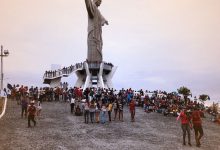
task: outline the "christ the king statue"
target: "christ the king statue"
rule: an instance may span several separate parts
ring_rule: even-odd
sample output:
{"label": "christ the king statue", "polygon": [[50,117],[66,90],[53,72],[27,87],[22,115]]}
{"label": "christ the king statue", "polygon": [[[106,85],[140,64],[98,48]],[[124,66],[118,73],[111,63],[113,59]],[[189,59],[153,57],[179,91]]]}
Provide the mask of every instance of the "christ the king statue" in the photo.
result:
{"label": "christ the king statue", "polygon": [[102,48],[103,44],[102,35],[102,26],[106,25],[104,24],[108,25],[108,21],[103,17],[98,8],[101,4],[102,0],[85,0],[85,2],[88,14],[88,37],[87,42],[88,46],[87,61],[90,62],[97,62],[101,63],[103,61]]}

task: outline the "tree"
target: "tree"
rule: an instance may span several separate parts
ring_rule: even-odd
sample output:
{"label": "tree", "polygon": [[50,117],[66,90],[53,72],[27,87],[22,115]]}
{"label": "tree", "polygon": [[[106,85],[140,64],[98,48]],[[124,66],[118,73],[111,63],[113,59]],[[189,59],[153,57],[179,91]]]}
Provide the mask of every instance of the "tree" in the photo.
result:
{"label": "tree", "polygon": [[203,103],[208,100],[210,100],[210,99],[209,95],[203,94],[199,96],[199,100]]}
{"label": "tree", "polygon": [[181,88],[177,89],[178,93],[183,95],[184,96],[185,104],[187,104],[187,98],[188,96],[192,96],[190,89],[187,89],[189,88],[182,86],[184,87],[179,87]]}
{"label": "tree", "polygon": [[218,113],[219,108],[219,104],[218,103],[214,103],[213,101],[212,111],[216,114]]}

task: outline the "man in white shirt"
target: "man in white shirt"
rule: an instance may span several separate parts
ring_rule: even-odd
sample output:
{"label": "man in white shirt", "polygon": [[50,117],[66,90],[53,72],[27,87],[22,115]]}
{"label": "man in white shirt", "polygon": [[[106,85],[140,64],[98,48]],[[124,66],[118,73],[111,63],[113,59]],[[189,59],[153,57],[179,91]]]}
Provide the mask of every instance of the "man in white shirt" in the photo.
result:
{"label": "man in white shirt", "polygon": [[75,103],[75,98],[71,97],[70,105],[71,107],[71,113],[73,114]]}

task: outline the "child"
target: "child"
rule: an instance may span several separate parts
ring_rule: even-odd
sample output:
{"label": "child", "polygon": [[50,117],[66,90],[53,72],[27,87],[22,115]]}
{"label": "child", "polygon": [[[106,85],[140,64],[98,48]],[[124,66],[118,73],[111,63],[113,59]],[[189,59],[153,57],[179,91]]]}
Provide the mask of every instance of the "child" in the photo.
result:
{"label": "child", "polygon": [[105,104],[102,104],[101,115],[101,122],[103,125],[106,121],[106,108]]}
{"label": "child", "polygon": [[38,101],[37,106],[37,115],[38,117],[41,113],[42,108],[41,103],[42,102]]}
{"label": "child", "polygon": [[100,117],[99,119],[100,114],[100,110],[101,110],[99,102],[96,102],[96,108],[95,113],[96,123],[99,123]]}

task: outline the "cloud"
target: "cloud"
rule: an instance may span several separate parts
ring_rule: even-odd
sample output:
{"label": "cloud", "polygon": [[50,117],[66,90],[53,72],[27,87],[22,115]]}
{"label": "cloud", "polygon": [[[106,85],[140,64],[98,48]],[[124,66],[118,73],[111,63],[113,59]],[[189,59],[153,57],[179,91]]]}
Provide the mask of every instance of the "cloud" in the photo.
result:
{"label": "cloud", "polygon": [[142,80],[145,81],[148,83],[149,82],[151,84],[165,84],[166,82],[163,78],[159,77],[158,77],[152,76],[154,77],[147,77]]}
{"label": "cloud", "polygon": [[[174,90],[184,85],[189,87],[194,94],[206,93],[215,98],[220,98],[219,92],[220,88],[219,79],[220,73],[220,69],[218,65],[220,62],[220,26],[220,9],[218,8],[220,1],[192,0],[177,1],[175,0],[140,0],[136,1],[128,0],[123,0],[119,1],[103,1],[100,8],[104,17],[108,19],[110,26],[103,26],[103,37],[104,43],[103,48],[104,60],[110,62],[119,67],[113,79],[116,88],[129,87],[151,89],[162,89],[170,91]],[[0,40],[2,45],[10,51],[10,56],[4,59],[4,68],[5,74],[9,76],[9,81],[13,82],[23,82],[26,84],[41,84],[43,74],[45,70],[50,69],[50,64],[60,64],[66,66],[84,61],[87,54],[87,14],[84,1],[60,0],[41,0],[35,1],[21,0],[17,1],[9,0],[1,0],[0,19],[1,17],[0,34]],[[74,84],[75,76],[63,80],[67,80]]]}

